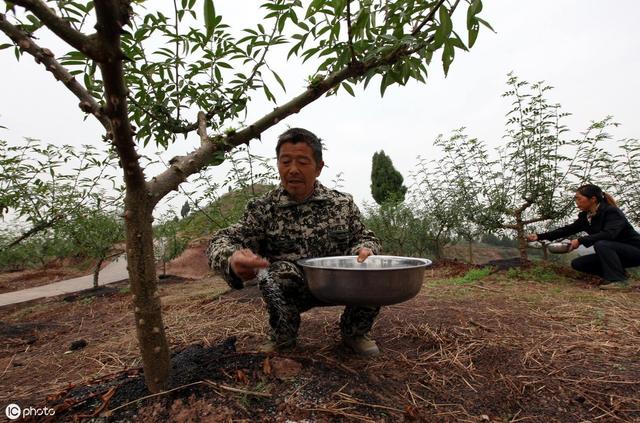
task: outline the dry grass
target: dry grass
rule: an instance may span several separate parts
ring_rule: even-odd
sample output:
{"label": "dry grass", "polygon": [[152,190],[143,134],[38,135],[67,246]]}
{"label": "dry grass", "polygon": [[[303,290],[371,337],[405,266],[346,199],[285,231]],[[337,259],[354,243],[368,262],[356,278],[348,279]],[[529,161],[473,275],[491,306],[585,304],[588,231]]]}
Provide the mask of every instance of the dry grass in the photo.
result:
{"label": "dry grass", "polygon": [[[640,311],[638,290],[627,293],[604,293],[566,278],[551,283],[523,281],[496,274],[469,285],[459,285],[451,279],[438,279],[442,272],[436,271],[415,300],[383,309],[373,332],[384,354],[371,360],[345,355],[340,348],[337,324],[341,307],[315,309],[304,315],[298,347],[290,356],[323,371],[327,380],[302,375],[281,394],[279,406],[283,413],[307,413],[318,418],[368,422],[410,420],[457,421],[546,421],[631,421],[640,418]],[[0,316],[0,321],[36,320],[51,316],[77,316],[72,321],[54,320],[64,335],[58,339],[40,338],[35,346],[7,344],[0,355],[0,399],[41,398],[70,382],[81,383],[140,365],[129,303],[124,293],[119,300],[108,299],[104,302],[64,304],[49,302],[27,313],[18,309]],[[195,343],[213,345],[235,335],[239,352],[251,353],[264,337],[267,318],[261,298],[248,290],[224,294],[226,286],[218,277],[199,281],[161,286],[164,314],[170,343],[177,349]],[[93,337],[85,349],[65,355],[69,339]],[[20,385],[17,380],[31,380]]]}

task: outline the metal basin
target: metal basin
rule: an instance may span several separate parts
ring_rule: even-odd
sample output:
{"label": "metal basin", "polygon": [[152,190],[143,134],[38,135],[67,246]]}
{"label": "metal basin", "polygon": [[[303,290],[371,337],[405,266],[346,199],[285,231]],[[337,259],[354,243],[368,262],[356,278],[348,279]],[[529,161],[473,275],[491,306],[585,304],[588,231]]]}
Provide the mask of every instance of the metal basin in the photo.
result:
{"label": "metal basin", "polygon": [[556,254],[560,254],[567,253],[569,252],[571,248],[571,244],[570,243],[562,242],[552,242],[554,243],[550,243],[547,245],[548,251],[549,251]]}
{"label": "metal basin", "polygon": [[327,303],[341,305],[379,306],[399,303],[412,298],[419,292],[423,282],[425,267],[432,265],[431,261],[427,259],[392,256],[375,255],[369,257],[362,263],[357,263],[357,256],[345,256],[305,259],[298,262],[303,268],[310,290],[315,297]]}

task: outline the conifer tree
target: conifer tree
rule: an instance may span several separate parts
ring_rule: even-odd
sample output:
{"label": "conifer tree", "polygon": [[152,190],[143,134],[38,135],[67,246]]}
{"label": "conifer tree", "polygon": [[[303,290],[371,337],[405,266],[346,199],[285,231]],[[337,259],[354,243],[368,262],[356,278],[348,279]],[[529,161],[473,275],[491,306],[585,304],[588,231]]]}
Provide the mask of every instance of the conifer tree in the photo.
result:
{"label": "conifer tree", "polygon": [[403,178],[399,171],[396,170],[390,158],[382,151],[374,153],[372,160],[371,187],[372,196],[376,202],[381,205],[388,202],[395,203],[400,203],[404,201],[407,189],[403,184]]}

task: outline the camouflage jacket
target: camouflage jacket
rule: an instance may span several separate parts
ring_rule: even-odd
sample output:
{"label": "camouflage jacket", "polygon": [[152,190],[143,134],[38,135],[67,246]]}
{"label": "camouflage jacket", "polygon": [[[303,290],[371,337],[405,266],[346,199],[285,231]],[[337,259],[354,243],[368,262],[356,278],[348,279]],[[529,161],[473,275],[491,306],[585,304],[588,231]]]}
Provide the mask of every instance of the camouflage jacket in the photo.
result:
{"label": "camouflage jacket", "polygon": [[329,190],[318,182],[312,195],[302,203],[295,202],[281,186],[248,203],[245,212],[239,222],[217,232],[211,240],[207,252],[210,267],[221,272],[226,280],[232,287],[241,288],[243,283],[230,271],[228,260],[236,250],[247,248],[272,262],[277,261],[286,261],[295,262],[299,259],[343,255],[355,255],[360,248],[368,247],[376,254],[380,254],[381,246],[373,232],[364,227],[359,210],[350,195],[334,190]]}

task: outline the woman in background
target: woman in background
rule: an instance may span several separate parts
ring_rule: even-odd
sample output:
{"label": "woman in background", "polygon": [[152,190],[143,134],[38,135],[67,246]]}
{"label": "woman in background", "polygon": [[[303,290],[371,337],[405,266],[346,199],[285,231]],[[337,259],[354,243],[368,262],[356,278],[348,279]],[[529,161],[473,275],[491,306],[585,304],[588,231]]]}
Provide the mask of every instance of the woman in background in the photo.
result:
{"label": "woman in background", "polygon": [[588,235],[571,240],[571,251],[581,245],[588,247],[594,246],[595,254],[584,255],[573,260],[571,264],[575,270],[600,276],[606,281],[599,288],[608,290],[623,289],[628,288],[628,277],[624,268],[640,266],[640,235],[629,222],[612,197],[602,191],[601,187],[591,184],[586,184],[577,189],[575,196],[576,206],[581,210],[576,221],[568,225],[546,233],[527,235],[528,241],[551,240],[560,239],[581,232],[586,232]]}

